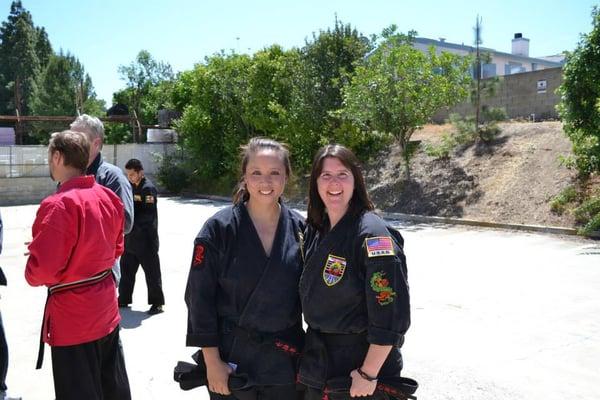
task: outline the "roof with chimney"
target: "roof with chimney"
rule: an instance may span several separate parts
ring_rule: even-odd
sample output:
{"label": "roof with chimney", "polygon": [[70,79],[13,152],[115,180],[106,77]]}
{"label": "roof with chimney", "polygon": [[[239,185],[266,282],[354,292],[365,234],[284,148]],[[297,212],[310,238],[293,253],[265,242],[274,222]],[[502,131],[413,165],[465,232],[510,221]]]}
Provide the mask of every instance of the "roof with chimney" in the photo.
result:
{"label": "roof with chimney", "polygon": [[[561,67],[564,62],[550,60],[543,58],[530,57],[526,56],[498,51],[497,50],[480,46],[480,52],[484,52],[496,55],[510,58],[516,61],[539,63],[549,67]],[[438,48],[445,48],[451,50],[455,50],[469,52],[476,52],[476,46],[467,46],[463,44],[458,44],[447,42],[444,39],[440,40],[418,37],[414,39],[414,43],[422,44],[428,46],[432,45]],[[529,39],[519,37],[518,39],[526,40],[529,41]],[[514,36],[517,40],[517,35]]]}

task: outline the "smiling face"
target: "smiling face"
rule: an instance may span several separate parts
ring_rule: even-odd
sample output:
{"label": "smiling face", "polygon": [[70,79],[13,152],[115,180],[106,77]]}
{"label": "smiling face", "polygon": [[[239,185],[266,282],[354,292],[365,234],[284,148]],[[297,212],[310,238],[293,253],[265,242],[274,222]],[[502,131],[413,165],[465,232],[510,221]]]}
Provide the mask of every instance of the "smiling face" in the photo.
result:
{"label": "smiling face", "polygon": [[284,190],[287,177],[285,165],[279,153],[273,150],[265,149],[250,155],[243,178],[249,195],[249,201],[256,201],[262,204],[269,203],[273,204],[277,203]]}
{"label": "smiling face", "polygon": [[317,179],[317,187],[319,195],[324,204],[332,222],[340,219],[348,210],[349,204],[354,192],[354,177],[350,169],[343,164],[338,158],[332,157],[328,157],[323,160],[322,170]]}

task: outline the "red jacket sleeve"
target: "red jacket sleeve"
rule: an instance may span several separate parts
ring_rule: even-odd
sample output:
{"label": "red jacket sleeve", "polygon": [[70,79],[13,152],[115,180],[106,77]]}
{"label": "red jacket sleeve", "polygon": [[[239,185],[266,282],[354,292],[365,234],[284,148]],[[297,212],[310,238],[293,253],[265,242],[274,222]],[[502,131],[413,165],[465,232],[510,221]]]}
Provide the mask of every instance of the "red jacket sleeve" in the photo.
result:
{"label": "red jacket sleeve", "polygon": [[28,283],[33,286],[45,285],[49,286],[60,282],[71,253],[78,239],[75,229],[77,225],[76,217],[68,212],[62,203],[52,202],[42,202],[36,216],[32,229],[32,241],[28,247],[30,254],[26,265],[25,276]]}

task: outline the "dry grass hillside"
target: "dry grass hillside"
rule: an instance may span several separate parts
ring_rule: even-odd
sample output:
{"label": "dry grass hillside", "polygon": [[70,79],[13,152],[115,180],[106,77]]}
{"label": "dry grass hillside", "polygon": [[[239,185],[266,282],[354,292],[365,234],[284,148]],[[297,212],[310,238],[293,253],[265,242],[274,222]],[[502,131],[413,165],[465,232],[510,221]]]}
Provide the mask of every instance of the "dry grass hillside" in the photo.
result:
{"label": "dry grass hillside", "polygon": [[[501,132],[491,143],[484,145],[480,143],[464,148],[460,148],[447,160],[437,160],[427,155],[421,146],[412,161],[412,183],[405,184],[400,153],[398,146],[393,146],[367,167],[367,180],[373,199],[379,209],[413,214],[447,216],[478,220],[511,223],[572,227],[574,223],[571,215],[557,215],[550,210],[550,200],[573,182],[576,172],[560,165],[557,157],[571,154],[571,144],[562,132],[561,122],[528,123],[524,122],[500,123]],[[412,140],[420,140],[422,144],[439,142],[443,133],[448,132],[453,128],[449,125],[428,125],[414,134]]]}

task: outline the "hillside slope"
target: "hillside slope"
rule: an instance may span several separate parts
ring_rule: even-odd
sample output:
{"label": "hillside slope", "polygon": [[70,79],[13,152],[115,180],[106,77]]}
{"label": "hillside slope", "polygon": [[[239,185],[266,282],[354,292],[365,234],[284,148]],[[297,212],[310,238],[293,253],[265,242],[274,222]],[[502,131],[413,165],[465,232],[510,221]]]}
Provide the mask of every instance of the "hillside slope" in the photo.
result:
{"label": "hillside slope", "polygon": [[[574,223],[571,215],[558,216],[550,211],[549,201],[575,179],[576,172],[559,165],[559,156],[571,155],[571,144],[564,134],[560,122],[529,123],[525,122],[500,123],[502,133],[489,145],[480,144],[457,150],[448,160],[437,160],[427,155],[421,146],[412,162],[412,182],[404,187],[400,153],[398,146],[393,146],[375,162],[366,166],[368,187],[378,208],[390,211],[426,215],[447,216],[497,222],[572,227]],[[453,129],[450,125],[428,125],[413,135],[413,140],[420,140],[422,144],[439,142],[442,134]]]}

